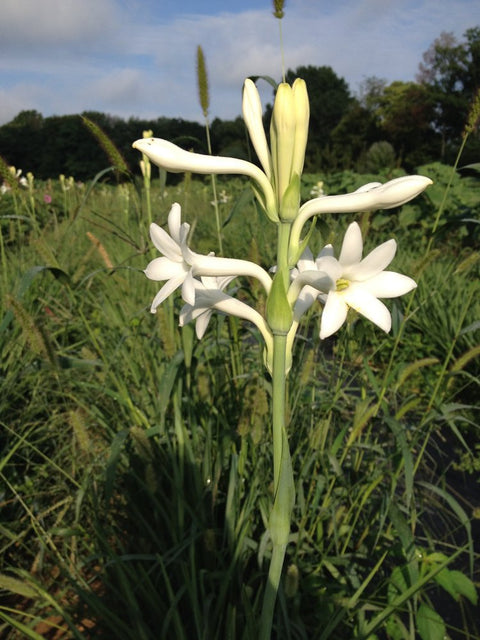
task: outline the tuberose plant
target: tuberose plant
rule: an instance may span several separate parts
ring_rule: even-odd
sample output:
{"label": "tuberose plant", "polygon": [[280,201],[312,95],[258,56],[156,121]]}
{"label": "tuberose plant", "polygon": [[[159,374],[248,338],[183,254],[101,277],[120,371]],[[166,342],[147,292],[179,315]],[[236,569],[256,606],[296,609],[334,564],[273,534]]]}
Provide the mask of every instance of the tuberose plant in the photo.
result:
{"label": "tuberose plant", "polygon": [[[142,138],[132,145],[157,166],[172,172],[193,172],[201,174],[238,174],[247,176],[251,181],[258,206],[277,229],[277,262],[270,271],[251,261],[195,253],[188,245],[189,224],[181,221],[181,209],[177,203],[172,205],[168,218],[168,232],[153,222],[150,228],[151,240],[161,255],[150,262],[145,271],[148,278],[164,283],[151,304],[153,314],[166,298],[179,288],[185,304],[180,313],[180,325],[195,320],[197,337],[202,338],[213,310],[251,321],[262,335],[265,347],[264,362],[272,380],[273,501],[268,526],[272,549],[268,581],[265,589],[259,635],[262,640],[270,639],[274,609],[290,532],[292,510],[295,500],[294,482],[286,424],[287,399],[286,382],[292,362],[292,347],[301,318],[314,303],[322,305],[320,338],[324,339],[338,331],[344,323],[350,308],[358,312],[387,332],[391,329],[391,314],[380,299],[401,296],[413,290],[417,284],[408,276],[385,270],[393,259],[396,251],[396,240],[388,240],[363,257],[363,242],[359,225],[354,221],[347,229],[338,259],[331,245],[325,246],[315,259],[308,245],[313,225],[305,232],[305,223],[319,215],[329,213],[352,213],[398,207],[419,195],[432,181],[427,177],[416,175],[397,178],[383,184],[376,182],[366,184],[352,193],[314,198],[301,204],[300,187],[308,134],[309,104],[306,83],[298,78],[291,86],[283,81],[277,88],[270,128],[270,146],[263,127],[261,102],[255,83],[246,78],[243,89],[243,117],[261,166],[239,159],[198,154],[186,151],[166,140],[155,138]],[[231,281],[242,276],[256,278],[265,290],[266,302],[263,313],[228,292]]]}

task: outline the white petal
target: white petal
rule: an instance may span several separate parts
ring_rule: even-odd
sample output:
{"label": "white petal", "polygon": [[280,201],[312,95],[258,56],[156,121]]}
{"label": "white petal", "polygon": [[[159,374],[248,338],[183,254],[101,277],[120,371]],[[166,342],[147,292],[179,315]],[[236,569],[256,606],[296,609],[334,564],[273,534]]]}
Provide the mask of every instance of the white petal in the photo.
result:
{"label": "white petal", "polygon": [[297,263],[297,268],[298,266],[299,271],[310,270],[315,268],[315,264],[313,259],[313,255],[309,247],[306,247],[299,259]]}
{"label": "white petal", "polygon": [[174,203],[172,206],[168,216],[168,223],[169,231],[171,236],[177,244],[180,244],[181,213],[181,208],[178,203]]}
{"label": "white petal", "polygon": [[227,276],[223,277],[213,276],[201,276],[200,280],[205,289],[214,290],[216,289],[222,291],[235,279],[235,276]]}
{"label": "white petal", "polygon": [[183,281],[183,277],[179,278],[173,278],[166,282],[166,284],[162,287],[153,300],[151,306],[151,312],[154,313],[156,312],[156,308],[174,291],[181,285]]}
{"label": "white petal", "polygon": [[302,287],[302,289],[293,307],[294,319],[298,322],[302,316],[314,303],[318,296],[318,292],[315,288],[308,286]]}
{"label": "white petal", "polygon": [[362,256],[363,244],[361,232],[359,225],[355,222],[348,226],[344,238],[339,258],[339,262],[345,267],[350,265],[360,263]]}
{"label": "white petal", "polygon": [[244,120],[248,130],[249,135],[258,157],[267,177],[270,178],[272,172],[271,165],[271,157],[266,138],[262,115],[263,111],[258,91],[254,82],[247,78],[244,83],[242,108]]}
{"label": "white petal", "polygon": [[346,269],[344,272],[344,277],[357,281],[364,281],[380,273],[388,266],[395,256],[397,245],[395,239],[390,239],[374,249],[357,265],[353,266],[350,270]]}
{"label": "white petal", "polygon": [[343,297],[346,303],[351,307],[378,326],[386,332],[390,331],[391,325],[391,316],[389,311],[385,305],[361,285],[352,285],[343,292]]}
{"label": "white petal", "polygon": [[407,276],[393,272],[384,271],[362,283],[362,287],[373,295],[379,298],[394,298],[405,294],[411,291],[417,286],[414,280]]}
{"label": "white petal", "polygon": [[193,306],[195,303],[195,283],[191,269],[187,274],[183,282],[182,287],[182,297],[184,301]]}
{"label": "white petal", "polygon": [[183,326],[188,323],[192,321],[193,317],[192,313],[193,309],[192,305],[188,304],[184,304],[179,314],[179,326]]}
{"label": "white petal", "polygon": [[172,261],[165,257],[156,258],[149,263],[144,271],[145,274],[149,279],[157,281],[168,280],[174,277],[184,277],[187,272],[183,262],[178,262]]}
{"label": "white petal", "polygon": [[168,233],[156,224],[152,223],[150,227],[150,235],[153,243],[157,250],[171,260],[182,261],[182,256],[179,245],[168,235]]}
{"label": "white petal", "polygon": [[306,271],[300,273],[298,277],[298,281],[303,285],[308,285],[314,288],[318,291],[323,292],[329,292],[335,285],[335,280],[332,279],[329,274],[315,269]]}
{"label": "white petal", "polygon": [[202,338],[205,333],[209,323],[212,313],[212,309],[206,309],[202,314],[198,316],[195,327],[196,329],[196,334],[199,339],[203,339]]}
{"label": "white petal", "polygon": [[339,261],[331,255],[325,255],[321,257],[318,257],[315,263],[318,270],[324,272],[335,282],[341,277],[343,272],[343,268]]}
{"label": "white petal", "polygon": [[333,247],[331,244],[326,244],[323,248],[319,253],[317,257],[317,260],[322,258],[326,256],[334,256],[334,252]]}
{"label": "white petal", "polygon": [[342,296],[335,292],[331,291],[328,295],[321,317],[320,339],[325,339],[337,331],[345,321],[348,313],[348,307]]}
{"label": "white petal", "polygon": [[364,185],[358,188],[354,193],[359,193],[366,192],[378,187],[382,186],[382,183],[378,182],[372,182]]}
{"label": "white petal", "polygon": [[377,208],[382,208],[386,209],[400,206],[420,194],[428,186],[434,183],[429,178],[417,175],[405,176],[391,180],[378,188],[378,192]]}

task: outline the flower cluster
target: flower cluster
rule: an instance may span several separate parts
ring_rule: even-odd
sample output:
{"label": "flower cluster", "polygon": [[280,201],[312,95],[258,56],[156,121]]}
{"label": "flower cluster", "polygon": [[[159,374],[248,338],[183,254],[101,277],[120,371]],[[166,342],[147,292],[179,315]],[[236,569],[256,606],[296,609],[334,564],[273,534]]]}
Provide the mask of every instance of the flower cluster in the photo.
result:
{"label": "flower cluster", "polygon": [[[392,319],[387,308],[379,299],[396,297],[411,291],[416,285],[410,277],[386,270],[396,253],[396,242],[392,239],[382,244],[362,259],[363,241],[358,223],[348,226],[338,259],[330,245],[325,246],[315,260],[302,235],[305,224],[310,218],[323,213],[346,213],[398,207],[421,193],[432,181],[424,176],[405,176],[383,183],[369,183],[354,192],[342,195],[324,196],[323,192],[304,204],[300,204],[300,178],[303,168],[308,129],[309,107],[306,86],[302,80],[296,80],[292,86],[285,83],[279,84],[272,114],[269,147],[263,126],[260,98],[254,82],[246,79],[243,94],[243,116],[261,166],[235,158],[207,156],[186,151],[165,140],[144,137],[132,145],[154,163],[172,172],[189,171],[205,174],[212,173],[243,174],[251,179],[255,195],[268,218],[279,227],[279,251],[273,277],[257,264],[247,261],[194,253],[188,246],[189,224],[181,222],[180,206],[174,203],[168,217],[168,232],[153,223],[150,230],[153,243],[162,255],[151,262],[144,271],[149,279],[165,282],[152,302],[152,313],[175,290],[180,289],[185,304],[180,315],[180,324],[195,320],[198,338],[204,335],[213,309],[252,321],[262,333],[267,349],[267,367],[274,334],[285,333],[290,348],[302,315],[318,300],[323,305],[320,338],[328,338],[344,324],[349,308],[358,312],[388,333]],[[265,316],[228,293],[228,287],[239,275],[257,278],[264,288],[267,299]]]}

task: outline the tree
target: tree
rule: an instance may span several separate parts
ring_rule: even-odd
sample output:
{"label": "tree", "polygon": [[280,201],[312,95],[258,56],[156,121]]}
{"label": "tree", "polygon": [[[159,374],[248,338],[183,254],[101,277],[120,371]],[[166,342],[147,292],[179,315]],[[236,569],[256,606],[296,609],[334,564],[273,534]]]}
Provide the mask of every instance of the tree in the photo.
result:
{"label": "tree", "polygon": [[355,168],[360,158],[364,155],[371,144],[379,140],[381,135],[377,122],[376,112],[367,108],[359,102],[355,100],[346,111],[338,124],[331,133],[331,139],[333,155],[337,162],[339,169]]}
{"label": "tree", "polygon": [[376,112],[380,129],[383,133],[382,137],[393,145],[398,156],[403,163],[413,167],[423,161],[425,155],[435,155],[436,137],[431,125],[433,119],[435,115],[434,106],[431,94],[426,86],[419,83],[395,81],[386,87],[378,100],[378,106]]}
{"label": "tree", "polygon": [[480,26],[466,30],[463,42],[458,42],[452,33],[442,32],[423,55],[423,61],[419,66],[418,81],[430,91],[434,104],[434,112],[433,125],[440,133],[443,141],[442,156],[445,156],[448,145],[457,145],[463,130],[473,98],[480,85]]}

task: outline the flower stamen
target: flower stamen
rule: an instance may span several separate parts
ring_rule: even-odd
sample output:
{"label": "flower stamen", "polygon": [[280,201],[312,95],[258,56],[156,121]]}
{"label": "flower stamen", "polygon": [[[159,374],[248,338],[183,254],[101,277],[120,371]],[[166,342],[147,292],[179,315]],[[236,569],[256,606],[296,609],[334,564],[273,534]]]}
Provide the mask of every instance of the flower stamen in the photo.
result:
{"label": "flower stamen", "polygon": [[345,290],[350,286],[350,282],[348,279],[344,278],[338,278],[335,284],[336,287],[335,291],[340,292]]}

